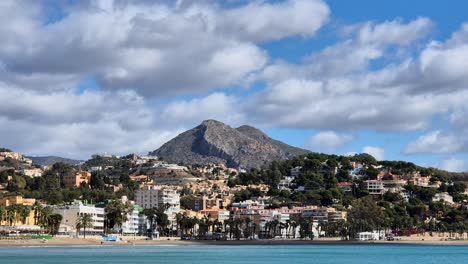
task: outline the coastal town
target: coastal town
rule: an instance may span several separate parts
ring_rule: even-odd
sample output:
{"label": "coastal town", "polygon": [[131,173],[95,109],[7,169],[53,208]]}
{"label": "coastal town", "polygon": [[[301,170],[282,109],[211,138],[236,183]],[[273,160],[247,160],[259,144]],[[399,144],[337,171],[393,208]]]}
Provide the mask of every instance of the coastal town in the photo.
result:
{"label": "coastal town", "polygon": [[98,241],[148,240],[245,241],[282,240],[321,241],[327,240],[348,241],[388,241],[418,239],[430,239],[441,241],[467,239],[468,192],[463,181],[438,170],[419,167],[411,163],[386,161],[378,162],[370,155],[339,156],[311,153],[280,162],[273,161],[269,168],[230,168],[223,164],[182,165],[164,161],[155,156],[137,156],[93,155],[91,159],[73,164],[57,163],[46,165],[35,164],[33,159],[8,149],[0,150],[0,240],[22,240],[41,239],[45,243],[53,237],[72,239],[94,239]]}

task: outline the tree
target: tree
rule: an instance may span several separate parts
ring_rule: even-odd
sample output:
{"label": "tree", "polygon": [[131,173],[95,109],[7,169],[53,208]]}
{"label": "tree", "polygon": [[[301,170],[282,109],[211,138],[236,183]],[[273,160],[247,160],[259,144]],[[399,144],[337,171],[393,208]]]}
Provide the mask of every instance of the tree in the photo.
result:
{"label": "tree", "polygon": [[78,217],[76,224],[76,229],[78,230],[78,234],[82,228],[83,230],[84,238],[86,238],[86,229],[89,228],[93,228],[94,224],[93,223],[93,219],[91,214],[84,213]]}
{"label": "tree", "polygon": [[50,230],[52,235],[56,235],[58,232],[60,225],[61,222],[63,218],[62,215],[58,214],[52,214],[50,217]]}
{"label": "tree", "polygon": [[0,205],[0,223],[6,220],[7,210],[5,206]]}
{"label": "tree", "polygon": [[113,200],[106,205],[105,210],[107,225],[108,228],[113,228],[117,227],[119,231],[119,233],[122,233],[122,224],[128,220],[128,214],[130,214],[133,210],[133,206],[129,203],[124,203],[119,200]]}
{"label": "tree", "polygon": [[18,208],[18,213],[21,219],[21,222],[24,224],[26,224],[26,220],[29,216],[31,212],[31,207],[26,205],[19,205]]}
{"label": "tree", "polygon": [[347,217],[349,225],[349,232],[351,237],[355,237],[356,234],[360,232],[378,230],[382,227],[384,216],[382,209],[373,201],[371,197],[366,197],[355,200],[353,203],[350,210],[348,210],[348,215]]}
{"label": "tree", "polygon": [[150,237],[152,237],[154,233],[154,226],[155,220],[157,216],[156,215],[156,208],[147,208],[143,210],[143,213],[146,217],[150,225],[150,227],[148,235]]}
{"label": "tree", "polygon": [[5,219],[9,225],[10,226],[12,226],[15,221],[16,217],[16,215],[15,208],[12,206],[8,206],[6,210],[6,217]]}
{"label": "tree", "polygon": [[34,225],[38,225],[38,221],[40,216],[40,213],[43,208],[43,206],[37,201],[33,204],[32,209],[34,213]]}

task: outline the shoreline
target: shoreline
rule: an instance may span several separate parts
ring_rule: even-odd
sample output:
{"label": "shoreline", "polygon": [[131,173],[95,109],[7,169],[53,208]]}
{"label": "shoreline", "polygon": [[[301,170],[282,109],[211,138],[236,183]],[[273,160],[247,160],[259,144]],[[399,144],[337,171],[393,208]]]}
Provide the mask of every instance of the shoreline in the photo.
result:
{"label": "shoreline", "polygon": [[338,245],[342,246],[349,245],[373,245],[377,246],[400,245],[426,245],[434,246],[438,245],[443,246],[468,246],[468,240],[450,240],[446,241],[428,240],[410,240],[388,241],[353,241],[331,240],[231,240],[225,241],[203,240],[192,240],[188,241],[176,240],[131,240],[116,242],[103,242],[99,240],[93,239],[59,238],[55,238],[45,242],[38,240],[0,240],[0,247],[54,247],[101,246],[105,247],[110,246],[204,246],[202,245],[211,246],[287,246],[296,245],[301,246],[312,245]]}

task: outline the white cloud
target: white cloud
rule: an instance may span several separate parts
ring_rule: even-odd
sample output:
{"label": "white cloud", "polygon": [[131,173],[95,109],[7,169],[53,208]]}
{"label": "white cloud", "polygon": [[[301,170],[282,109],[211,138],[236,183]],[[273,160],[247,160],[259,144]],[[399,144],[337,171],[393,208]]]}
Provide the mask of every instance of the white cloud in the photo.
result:
{"label": "white cloud", "polygon": [[[2,1],[0,15],[0,34],[2,38],[0,45],[0,61],[11,80],[27,79],[29,75],[64,79],[69,76],[82,76],[92,74],[105,89],[133,89],[144,95],[153,96],[194,93],[237,84],[254,72],[260,70],[268,60],[268,55],[255,43],[270,41],[296,35],[312,36],[327,21],[329,14],[328,6],[321,0],[289,0],[279,3],[258,1],[227,8],[213,1],[190,1],[173,5],[169,2],[135,1],[85,1],[66,6],[67,15],[63,19],[49,23],[44,22],[44,15],[39,1],[7,1]],[[45,84],[41,90],[55,90]]]}
{"label": "white cloud", "polygon": [[385,152],[383,148],[381,148],[373,146],[366,146],[362,148],[362,153],[366,153],[371,155],[377,160],[383,160]]}
{"label": "white cloud", "polygon": [[452,158],[444,160],[443,160],[440,165],[440,168],[447,171],[452,172],[467,172],[468,170],[468,161],[464,160],[463,160]]}
{"label": "white cloud", "polygon": [[243,39],[256,42],[262,42],[280,39],[288,36],[299,35],[308,37],[313,36],[316,32],[328,19],[330,11],[327,5],[322,0],[291,0],[267,5],[265,1],[253,1],[245,6],[225,11],[219,14],[220,30],[229,34],[234,34]]}
{"label": "white cloud", "polygon": [[169,123],[174,123],[174,125],[181,124],[187,125],[188,124],[196,125],[202,121],[208,119],[215,119],[234,126],[243,124],[245,117],[237,110],[239,103],[238,98],[232,96],[228,96],[222,93],[214,93],[205,97],[192,99],[185,101],[177,101],[169,103],[165,108],[161,115],[161,117]]}
{"label": "white cloud", "polygon": [[458,151],[463,148],[463,143],[456,137],[454,135],[446,134],[438,130],[420,136],[414,141],[410,142],[406,147],[403,152],[406,154],[413,154],[436,153],[453,153]]}
{"label": "white cloud", "polygon": [[324,131],[316,134],[311,137],[306,145],[313,151],[320,152],[335,152],[346,144],[353,140],[353,138],[351,135],[343,134],[339,134],[333,131]]}

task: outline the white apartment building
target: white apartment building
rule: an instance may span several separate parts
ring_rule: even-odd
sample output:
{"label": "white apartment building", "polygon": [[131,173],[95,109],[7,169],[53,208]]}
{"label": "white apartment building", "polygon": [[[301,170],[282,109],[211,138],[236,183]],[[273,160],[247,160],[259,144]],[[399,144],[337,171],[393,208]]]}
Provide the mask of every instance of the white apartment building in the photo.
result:
{"label": "white apartment building", "polygon": [[446,193],[436,193],[432,199],[433,202],[443,202],[448,204],[452,204],[454,203],[453,198],[452,196],[445,192]]}
{"label": "white apartment building", "polygon": [[139,233],[140,229],[139,230],[140,224],[140,206],[136,205],[134,201],[129,201],[127,197],[123,195],[121,199],[122,203],[126,203],[128,202],[132,204],[133,208],[133,210],[128,214],[127,215],[127,221],[125,221],[122,225],[121,229],[123,234],[133,234],[135,235]]}
{"label": "white apartment building", "polygon": [[366,182],[365,180],[366,186],[366,190],[372,195],[379,195],[383,193],[384,189],[384,182],[377,180],[367,180]]}
{"label": "white apartment building", "polygon": [[36,168],[32,168],[34,169],[23,169],[21,170],[22,174],[30,177],[41,177],[43,173],[42,169]]}
{"label": "white apartment building", "polygon": [[290,190],[290,186],[291,188],[293,184],[293,182],[295,178],[291,176],[285,176],[278,184],[277,188],[280,190]]}
{"label": "white apartment building", "polygon": [[[104,234],[104,219],[105,215],[104,208],[99,208],[92,205],[86,205],[79,201],[75,201],[70,205],[62,206],[54,208],[54,213],[60,214],[63,218],[61,222],[61,226],[60,230],[75,230],[76,224],[80,216],[82,216],[85,214],[90,214],[93,220],[93,227],[86,229],[86,235],[100,234]],[[80,234],[83,234],[84,230],[80,230]],[[64,228],[61,227],[64,226]]]}
{"label": "white apartment building", "polygon": [[313,220],[313,221],[322,222],[327,222],[328,220],[328,211],[326,207],[316,207],[314,208],[307,208],[303,210],[301,216],[305,218],[309,218]]}
{"label": "white apartment building", "polygon": [[180,212],[180,194],[175,190],[154,185],[148,185],[137,191],[136,190],[135,197],[136,204],[146,209],[149,208],[158,208],[163,205],[169,204],[169,208],[165,212],[171,222],[175,221],[175,215]]}

